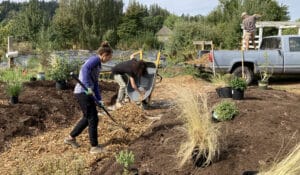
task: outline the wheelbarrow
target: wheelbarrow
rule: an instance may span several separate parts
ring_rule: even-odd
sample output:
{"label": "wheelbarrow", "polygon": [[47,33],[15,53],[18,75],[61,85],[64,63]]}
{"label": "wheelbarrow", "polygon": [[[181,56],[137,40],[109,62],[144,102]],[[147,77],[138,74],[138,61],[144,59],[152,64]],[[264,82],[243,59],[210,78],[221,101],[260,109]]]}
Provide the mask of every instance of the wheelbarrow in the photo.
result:
{"label": "wheelbarrow", "polygon": [[127,93],[131,101],[137,102],[141,102],[142,100],[142,107],[145,108],[149,106],[151,98],[151,95],[154,89],[156,83],[160,82],[162,81],[162,77],[157,73],[158,71],[158,69],[155,63],[153,62],[145,62],[146,64],[146,74],[145,74],[138,79],[137,77],[135,80],[135,82],[137,86],[139,89],[143,89],[144,93],[143,97],[140,97],[140,93],[133,89],[131,85],[132,84],[128,82],[127,87]]}

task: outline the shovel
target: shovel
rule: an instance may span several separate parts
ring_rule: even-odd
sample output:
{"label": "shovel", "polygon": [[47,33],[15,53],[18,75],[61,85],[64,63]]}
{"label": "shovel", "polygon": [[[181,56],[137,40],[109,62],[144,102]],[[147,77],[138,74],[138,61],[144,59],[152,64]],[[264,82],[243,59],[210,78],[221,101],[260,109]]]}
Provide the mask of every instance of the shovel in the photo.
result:
{"label": "shovel", "polygon": [[[115,120],[107,110],[105,107],[98,103],[98,101],[97,101],[95,96],[93,94],[93,97],[97,106],[101,108],[107,115],[118,127],[122,128],[125,132],[129,132],[129,128],[125,126],[122,125]],[[70,74],[72,77],[73,78],[81,85],[84,90],[88,91],[87,87],[76,77],[72,71]]]}

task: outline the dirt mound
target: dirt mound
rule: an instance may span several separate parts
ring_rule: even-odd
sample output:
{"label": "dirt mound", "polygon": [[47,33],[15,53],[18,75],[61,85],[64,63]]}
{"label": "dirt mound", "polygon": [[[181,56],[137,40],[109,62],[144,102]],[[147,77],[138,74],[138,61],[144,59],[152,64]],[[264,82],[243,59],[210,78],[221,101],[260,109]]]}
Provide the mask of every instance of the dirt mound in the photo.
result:
{"label": "dirt mound", "polygon": [[[9,139],[17,136],[34,135],[47,131],[55,129],[64,128],[75,122],[81,114],[81,111],[75,97],[74,98],[73,90],[75,85],[75,81],[68,82],[68,86],[67,90],[59,91],[55,89],[55,81],[35,81],[33,82],[28,82],[24,84],[24,88],[19,98],[19,104],[14,105],[8,104],[8,97],[4,94],[5,85],[1,83],[0,98],[0,131],[0,151],[3,151],[5,144]],[[117,93],[118,84],[106,82],[100,82],[100,87],[102,90],[103,101],[104,100],[106,104],[112,104]]]}

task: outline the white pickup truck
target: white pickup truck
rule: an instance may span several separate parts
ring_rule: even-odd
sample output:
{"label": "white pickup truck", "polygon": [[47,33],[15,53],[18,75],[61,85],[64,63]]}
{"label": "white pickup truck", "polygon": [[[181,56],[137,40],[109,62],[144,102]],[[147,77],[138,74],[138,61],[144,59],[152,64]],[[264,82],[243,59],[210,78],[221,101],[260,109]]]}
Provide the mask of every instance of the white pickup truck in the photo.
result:
{"label": "white pickup truck", "polygon": [[242,59],[244,63],[244,71],[247,83],[252,83],[255,74],[259,73],[260,67],[264,63],[266,59],[266,55],[273,71],[273,75],[294,74],[300,74],[300,35],[286,35],[284,36],[278,36],[264,37],[261,43],[259,50],[249,50],[244,52],[236,50],[216,50],[210,51],[209,56],[209,64],[206,65],[205,69],[207,70],[219,72],[229,73],[233,74],[237,76],[241,76],[242,72]]}

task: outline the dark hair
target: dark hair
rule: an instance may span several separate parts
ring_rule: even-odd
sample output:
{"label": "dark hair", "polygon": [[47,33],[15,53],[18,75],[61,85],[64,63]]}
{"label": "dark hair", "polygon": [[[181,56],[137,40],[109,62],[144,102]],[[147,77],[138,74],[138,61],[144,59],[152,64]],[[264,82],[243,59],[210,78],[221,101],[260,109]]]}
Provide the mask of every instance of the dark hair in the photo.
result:
{"label": "dark hair", "polygon": [[107,41],[104,41],[104,43],[103,41],[97,51],[98,54],[101,55],[105,53],[109,55],[110,55],[114,52],[113,51],[111,47]]}
{"label": "dark hair", "polygon": [[146,63],[142,60],[140,60],[135,63],[133,67],[134,71],[138,77],[142,76],[142,75],[146,74],[146,67],[147,69]]}

